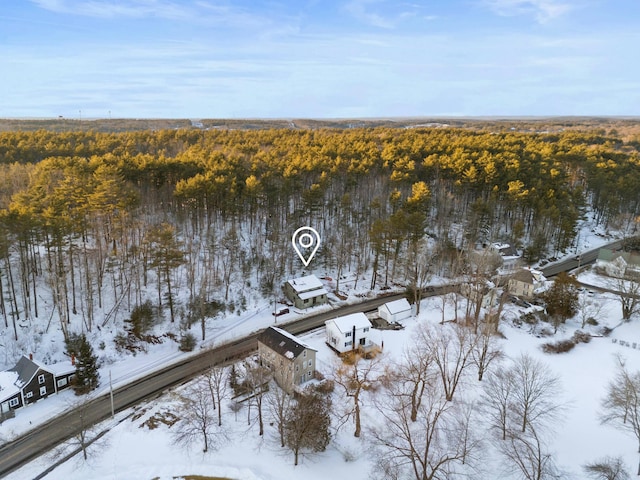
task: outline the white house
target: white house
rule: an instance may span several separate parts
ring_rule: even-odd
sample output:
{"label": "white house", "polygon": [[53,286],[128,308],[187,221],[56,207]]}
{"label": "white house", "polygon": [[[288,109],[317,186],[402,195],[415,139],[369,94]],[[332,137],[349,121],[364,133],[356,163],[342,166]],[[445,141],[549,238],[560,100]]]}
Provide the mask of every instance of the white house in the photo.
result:
{"label": "white house", "polygon": [[640,254],[633,252],[618,252],[605,248],[599,250],[596,262],[596,268],[605,273],[606,275],[618,278],[640,278]]}
{"label": "white house", "polygon": [[378,316],[390,323],[397,322],[411,317],[412,311],[411,306],[405,297],[401,299],[386,303],[378,307]]}
{"label": "white house", "polygon": [[293,303],[296,308],[308,308],[316,305],[320,305],[326,303],[328,293],[319,279],[314,275],[307,276],[289,280],[284,285],[284,293]]}
{"label": "white house", "polygon": [[359,348],[367,349],[373,346],[371,338],[371,323],[364,313],[360,312],[325,321],[326,331],[326,343],[332,348],[340,353],[342,353]]}

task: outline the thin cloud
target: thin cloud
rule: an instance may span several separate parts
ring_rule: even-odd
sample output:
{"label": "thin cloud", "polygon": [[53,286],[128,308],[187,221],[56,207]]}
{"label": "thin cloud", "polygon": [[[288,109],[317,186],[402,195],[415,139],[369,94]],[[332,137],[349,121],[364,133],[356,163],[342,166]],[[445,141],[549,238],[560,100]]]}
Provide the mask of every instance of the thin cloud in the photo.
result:
{"label": "thin cloud", "polygon": [[507,16],[530,15],[534,16],[539,23],[545,23],[566,14],[574,8],[573,5],[564,0],[484,0],[483,3],[500,16]]}
{"label": "thin cloud", "polygon": [[375,27],[389,30],[394,29],[402,22],[414,18],[419,17],[419,12],[423,9],[420,5],[409,3],[400,3],[388,2],[385,0],[351,0],[344,6],[344,10],[361,23]]}

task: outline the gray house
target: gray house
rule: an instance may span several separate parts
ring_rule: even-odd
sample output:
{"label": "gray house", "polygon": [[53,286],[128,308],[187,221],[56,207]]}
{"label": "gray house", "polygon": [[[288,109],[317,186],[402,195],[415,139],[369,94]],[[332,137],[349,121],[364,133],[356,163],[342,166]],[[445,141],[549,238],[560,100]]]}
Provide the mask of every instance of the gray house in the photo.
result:
{"label": "gray house", "polygon": [[320,305],[327,302],[327,292],[322,283],[315,275],[310,275],[298,278],[287,281],[284,285],[284,293],[294,305],[297,308],[305,309],[316,305]]}
{"label": "gray house", "polygon": [[314,378],[316,362],[316,350],[310,347],[293,335],[279,328],[269,327],[261,333],[258,339],[258,353],[261,364],[267,367],[272,371],[276,383],[290,395],[296,387]]}
{"label": "gray house", "polygon": [[23,356],[13,368],[0,373],[0,415],[7,412],[35,402],[52,394],[58,393],[62,389],[69,387],[75,373],[75,366],[73,361],[49,365],[45,365],[33,360],[30,356]]}

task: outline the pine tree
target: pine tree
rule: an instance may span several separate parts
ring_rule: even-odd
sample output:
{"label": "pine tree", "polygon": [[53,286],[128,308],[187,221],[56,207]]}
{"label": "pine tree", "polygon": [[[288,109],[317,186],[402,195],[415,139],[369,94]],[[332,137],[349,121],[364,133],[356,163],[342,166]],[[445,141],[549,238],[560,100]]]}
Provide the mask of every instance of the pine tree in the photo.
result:
{"label": "pine tree", "polygon": [[87,339],[85,334],[70,334],[66,342],[67,352],[70,356],[75,357],[76,371],[74,379],[72,383],[72,387],[77,395],[85,394],[95,389],[99,385],[98,358],[94,353],[93,348]]}

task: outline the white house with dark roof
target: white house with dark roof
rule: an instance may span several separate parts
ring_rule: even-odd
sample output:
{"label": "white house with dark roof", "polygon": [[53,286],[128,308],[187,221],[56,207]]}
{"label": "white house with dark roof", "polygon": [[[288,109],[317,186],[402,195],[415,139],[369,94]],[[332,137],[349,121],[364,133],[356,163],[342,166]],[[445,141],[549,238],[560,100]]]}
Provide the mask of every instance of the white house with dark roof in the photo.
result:
{"label": "white house with dark roof", "polygon": [[367,349],[375,345],[371,339],[371,323],[364,313],[360,312],[325,321],[326,331],[326,343],[333,349],[340,353],[342,353],[360,348]]}
{"label": "white house with dark roof", "polygon": [[289,280],[284,284],[284,292],[287,297],[293,303],[295,307],[303,309],[318,305],[325,304],[327,300],[328,293],[319,279],[314,275],[310,275],[298,278]]}
{"label": "white house with dark roof", "polygon": [[397,322],[411,317],[412,313],[411,306],[405,297],[394,301],[388,302],[378,307],[378,315],[383,319],[390,323]]}
{"label": "white house with dark roof", "polygon": [[258,353],[261,364],[268,367],[273,373],[274,379],[283,390],[290,394],[294,391],[295,387],[304,383],[314,378],[316,362],[316,350],[312,348],[290,333],[276,327],[269,327],[261,333],[258,339]]}

